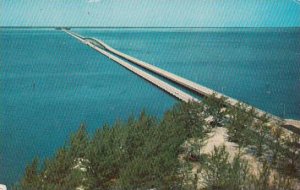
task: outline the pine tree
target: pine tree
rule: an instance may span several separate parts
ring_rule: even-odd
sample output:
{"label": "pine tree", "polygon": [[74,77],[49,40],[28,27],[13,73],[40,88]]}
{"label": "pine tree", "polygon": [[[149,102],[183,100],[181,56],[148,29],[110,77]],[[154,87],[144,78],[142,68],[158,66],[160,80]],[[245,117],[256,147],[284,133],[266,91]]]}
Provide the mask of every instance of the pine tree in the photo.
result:
{"label": "pine tree", "polygon": [[264,115],[254,124],[254,128],[257,134],[255,134],[251,137],[256,137],[254,141],[253,141],[256,147],[256,156],[262,156],[263,152],[263,146],[267,145],[266,144],[266,138],[269,133],[269,128],[267,126],[268,120],[269,120],[267,116],[265,115]]}
{"label": "pine tree", "polygon": [[223,96],[219,98],[220,97],[216,97],[216,94],[214,94],[205,98],[204,97],[203,103],[205,106],[205,111],[206,117],[211,116],[213,117],[212,125],[214,126],[218,126],[223,125],[224,120],[225,122],[225,118],[226,112],[224,111],[224,107],[225,109],[227,104],[226,102],[228,100],[224,97]]}
{"label": "pine tree", "polygon": [[254,120],[252,111],[248,112],[246,106],[242,104],[238,103],[238,104],[231,108],[230,107],[229,114],[230,116],[228,126],[228,133],[230,141],[235,142],[237,142],[239,145],[244,146],[248,143],[249,143],[249,132],[251,135],[251,130],[249,130],[252,126]]}
{"label": "pine tree", "polygon": [[76,133],[75,133],[71,136],[70,143],[70,155],[73,159],[84,158],[85,158],[86,151],[89,141],[88,132],[87,134],[86,126],[83,124],[81,124],[79,128]]}
{"label": "pine tree", "polygon": [[24,176],[22,180],[21,181],[21,188],[25,190],[32,190],[39,189],[40,187],[40,179],[38,167],[39,167],[39,162],[38,158],[35,158],[32,162],[31,164],[30,164],[26,167]]}

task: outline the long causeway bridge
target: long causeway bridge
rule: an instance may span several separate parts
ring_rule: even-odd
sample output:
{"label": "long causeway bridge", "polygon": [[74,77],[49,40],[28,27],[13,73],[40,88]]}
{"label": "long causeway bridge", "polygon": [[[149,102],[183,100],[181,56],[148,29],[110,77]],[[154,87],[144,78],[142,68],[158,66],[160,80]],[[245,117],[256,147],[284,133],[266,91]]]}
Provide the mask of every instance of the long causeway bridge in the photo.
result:
{"label": "long causeway bridge", "polygon": [[[152,75],[145,71],[144,70],[148,71],[171,81],[201,96],[205,97],[209,96],[214,95],[219,98],[224,96],[227,100],[227,103],[233,106],[235,106],[239,101],[235,99],[189,80],[162,69],[151,64],[145,62],[126,54],[119,51],[111,47],[102,41],[94,38],[87,38],[75,33],[65,29],[61,29],[65,32],[78,40],[111,59],[122,66],[144,79],[161,89],[184,102],[195,101],[199,102],[200,101],[196,98]],[[296,133],[300,134],[300,121],[289,119],[283,119],[254,107],[247,105],[248,109],[254,109],[259,116],[266,115],[273,121],[283,121],[283,127]],[[133,66],[134,63],[137,67]],[[139,69],[141,68],[145,70]]]}
{"label": "long causeway bridge", "polygon": [[83,38],[83,37],[73,33],[66,30],[63,30],[83,43],[91,47],[102,54],[106,56],[110,59],[118,63],[122,66],[144,79],[161,89],[165,91],[175,97],[185,102],[194,101],[198,101],[199,103],[199,100],[190,95],[189,94],[182,91],[165,82],[138,68],[128,63],[115,55],[112,54],[104,50],[105,49],[102,45],[97,42],[99,41],[89,38]]}

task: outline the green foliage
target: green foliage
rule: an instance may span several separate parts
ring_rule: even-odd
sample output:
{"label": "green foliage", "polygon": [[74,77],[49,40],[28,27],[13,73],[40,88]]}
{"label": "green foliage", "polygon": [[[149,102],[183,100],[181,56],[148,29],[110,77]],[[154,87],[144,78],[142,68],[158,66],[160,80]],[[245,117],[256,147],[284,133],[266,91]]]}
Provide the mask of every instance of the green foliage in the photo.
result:
{"label": "green foliage", "polygon": [[253,134],[253,135],[249,137],[251,137],[255,136],[256,137],[254,141],[252,142],[255,144],[256,148],[256,155],[258,156],[262,156],[264,150],[263,149],[264,147],[262,146],[266,145],[266,138],[269,133],[269,129],[266,125],[266,124],[268,120],[266,117],[266,120],[260,120],[255,123],[254,126],[253,126],[257,133],[258,134]]}
{"label": "green foliage", "polygon": [[265,160],[260,168],[258,168],[258,176],[250,176],[250,183],[244,188],[246,189],[250,189],[250,190],[254,189],[259,190],[291,190],[295,189],[296,185],[294,180],[289,176],[282,173],[275,174],[274,173],[272,178],[271,179],[271,174],[272,164]]}
{"label": "green foliage", "polygon": [[223,187],[226,188],[227,184],[228,185],[226,181],[225,176],[227,176],[230,166],[228,162],[228,159],[229,155],[225,150],[225,146],[221,147],[223,148],[218,148],[214,147],[214,151],[209,159],[205,164],[204,167],[205,177],[205,181],[209,189],[219,189]]}
{"label": "green foliage", "polygon": [[245,105],[238,103],[237,105],[231,108],[230,107],[229,114],[228,131],[229,139],[230,141],[235,142],[242,146],[244,146],[247,144],[247,140],[251,131],[248,130],[250,129],[254,119],[252,110],[248,111]]}
{"label": "green foliage", "polygon": [[90,162],[90,166],[88,169],[88,175],[92,184],[91,185],[92,187],[103,188],[107,188],[114,184],[115,180],[118,175],[122,162],[123,158],[124,144],[122,147],[123,142],[121,138],[119,131],[121,130],[119,126],[115,124],[115,128],[111,129],[107,124],[102,128],[97,130],[94,136],[89,145],[88,150],[87,158]]}
{"label": "green foliage", "polygon": [[[137,122],[132,124],[129,128],[129,132],[125,142],[125,152],[127,163],[121,171],[119,179],[119,182],[122,188],[127,188],[129,189],[141,187],[145,188],[170,186],[176,185],[178,177],[177,176],[177,168],[179,167],[178,156],[179,147],[183,142],[186,137],[186,132],[184,128],[173,122],[166,121],[158,124],[150,118],[146,119],[141,116]],[[143,124],[144,122],[148,123],[148,126]]]}
{"label": "green foliage", "polygon": [[272,164],[275,165],[277,164],[278,158],[283,150],[282,145],[282,141],[281,137],[283,133],[282,127],[281,129],[279,126],[275,126],[274,128],[273,126],[272,132],[271,130],[272,136],[274,139],[273,143],[272,141],[270,147],[270,148],[273,152],[272,160]]}
{"label": "green foliage", "polygon": [[205,106],[205,113],[206,117],[211,116],[213,117],[213,120],[211,124],[214,126],[221,126],[224,124],[226,112],[226,111],[221,110],[227,105],[226,101],[228,100],[224,97],[216,97],[216,94],[214,94],[210,96],[204,98],[203,103]]}
{"label": "green foliage", "polygon": [[286,139],[284,143],[288,148],[285,149],[284,152],[285,157],[281,162],[284,167],[282,171],[288,175],[293,176],[297,176],[299,179],[300,175],[299,172],[300,154],[299,144],[300,140],[300,136],[296,134],[292,134],[288,139]]}
{"label": "green foliage", "polygon": [[205,182],[208,189],[241,189],[247,183],[248,173],[248,163],[240,159],[240,155],[235,156],[232,163],[229,162],[229,155],[225,149],[225,145],[217,148],[215,146],[213,152],[209,159],[204,163],[203,168],[205,176]]}
{"label": "green foliage", "polygon": [[275,190],[294,190],[295,188],[295,183],[291,177],[284,175],[281,175],[274,177],[273,182],[273,184],[272,184],[270,189]]}
{"label": "green foliage", "polygon": [[84,158],[85,156],[85,155],[89,140],[88,134],[86,130],[86,126],[82,124],[81,124],[79,129],[78,130],[75,134],[71,135],[70,142],[70,156],[73,158]]}
{"label": "green foliage", "polygon": [[[221,125],[228,121],[228,131],[230,140],[236,142],[242,146],[255,145],[257,150],[257,156],[261,156],[266,145],[272,148],[273,154],[276,158],[280,155],[279,163],[285,162],[289,175],[296,176],[299,159],[299,152],[298,147],[299,135],[282,142],[280,137],[282,131],[278,130],[273,135],[265,126],[268,117],[262,117],[259,122],[255,122],[254,117],[257,117],[253,109],[249,111],[244,105],[239,104],[231,108],[226,103],[226,99],[213,96],[204,100],[204,103],[189,102],[177,104],[170,110],[166,112],[161,122],[148,115],[143,111],[138,118],[130,117],[127,122],[117,121],[113,126],[105,125],[95,131],[93,137],[89,136],[85,126],[81,125],[76,133],[71,135],[69,143],[59,149],[53,158],[46,160],[41,168],[37,159],[27,166],[23,177],[16,189],[33,190],[37,189],[52,190],[67,190],[82,187],[86,190],[93,189],[148,189],[152,188],[163,189],[196,189],[198,176],[194,176],[191,184],[185,184],[184,180],[188,177],[183,170],[183,165],[179,161],[178,156],[184,154],[182,144],[190,140],[201,144],[190,144],[189,158],[197,158],[193,162],[199,162],[206,176],[205,181],[209,189],[248,189],[250,177],[248,170],[248,164],[241,159],[241,155],[237,155],[230,163],[229,156],[224,147],[216,148],[211,156],[206,157],[199,154],[202,144],[210,130],[204,119],[211,114],[214,118],[213,125]],[[260,178],[253,181],[262,189],[267,188],[270,166],[264,165]],[[283,183],[274,185],[274,187],[290,187],[290,179],[284,175],[279,178]],[[221,110],[226,106],[226,112]],[[283,149],[283,145],[289,147]],[[268,140],[272,136],[273,140]]]}
{"label": "green foliage", "polygon": [[44,164],[43,169],[40,171],[37,170],[38,166],[38,163],[35,159],[32,164],[28,166],[20,185],[20,189],[53,189],[66,190],[70,189],[74,189],[79,186],[82,182],[83,175],[80,172],[73,169],[76,165],[76,159],[85,156],[86,146],[88,142],[88,136],[84,125],[81,125],[77,133],[73,134],[70,141],[70,145],[59,149],[53,159],[47,159]]}
{"label": "green foliage", "polygon": [[196,102],[187,102],[189,103],[184,103],[178,104],[170,111],[166,113],[163,122],[168,122],[173,124],[184,128],[185,130],[184,134],[187,135],[187,138],[194,137],[202,137],[205,133],[203,126],[205,124],[204,117],[203,113],[204,109],[202,105]]}
{"label": "green foliage", "polygon": [[45,164],[45,168],[41,175],[44,182],[44,184],[51,186],[53,184],[55,184],[56,188],[61,188],[65,185],[66,179],[71,172],[71,168],[73,167],[73,160],[70,156],[69,151],[65,148],[61,148],[57,153],[54,159],[48,160],[46,160]]}
{"label": "green foliage", "polygon": [[140,114],[139,118],[130,117],[126,123],[117,122],[112,126],[106,125],[96,131],[90,140],[85,126],[81,125],[77,132],[71,136],[69,144],[59,150],[53,159],[46,160],[42,171],[37,171],[37,162],[30,165],[21,186],[24,190],[27,187],[35,187],[40,183],[43,189],[74,189],[81,186],[87,189],[104,189],[119,188],[123,189],[161,187],[162,188],[177,187],[180,181],[179,172],[180,164],[178,158],[180,147],[186,139],[192,137],[203,138],[207,132],[203,128],[204,121],[201,114],[203,110],[200,104],[190,102],[176,105],[173,109],[166,113],[161,122],[143,112]]}
{"label": "green foliage", "polygon": [[35,158],[32,162],[31,164],[30,164],[26,167],[24,176],[21,182],[21,184],[24,190],[28,190],[37,189],[40,187],[39,175],[38,166],[39,168],[39,163],[38,158]]}
{"label": "green foliage", "polygon": [[258,178],[254,181],[255,187],[259,190],[263,190],[268,189],[269,185],[270,177],[271,168],[268,162],[266,161],[264,161],[262,167],[259,172],[259,178]]}

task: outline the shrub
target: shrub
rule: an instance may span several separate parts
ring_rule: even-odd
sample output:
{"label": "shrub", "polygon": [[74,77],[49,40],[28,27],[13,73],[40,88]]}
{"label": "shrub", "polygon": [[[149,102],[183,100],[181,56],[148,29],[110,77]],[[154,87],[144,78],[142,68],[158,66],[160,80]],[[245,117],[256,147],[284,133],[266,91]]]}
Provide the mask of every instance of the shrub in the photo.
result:
{"label": "shrub", "polygon": [[242,160],[239,154],[235,156],[232,163],[229,162],[229,153],[225,149],[225,145],[218,148],[214,147],[214,150],[208,160],[203,164],[203,170],[205,178],[204,179],[208,189],[241,189],[246,184],[248,176],[248,163]]}

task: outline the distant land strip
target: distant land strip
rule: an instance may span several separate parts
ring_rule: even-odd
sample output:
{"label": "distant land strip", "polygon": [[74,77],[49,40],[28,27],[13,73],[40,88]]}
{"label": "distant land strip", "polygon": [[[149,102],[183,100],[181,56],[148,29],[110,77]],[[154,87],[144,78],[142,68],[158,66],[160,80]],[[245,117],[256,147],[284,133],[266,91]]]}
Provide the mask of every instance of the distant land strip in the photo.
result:
{"label": "distant land strip", "polygon": [[151,29],[164,28],[171,28],[169,29],[176,28],[174,29],[179,28],[177,29],[184,28],[209,28],[246,28],[244,29],[251,28],[255,28],[259,29],[262,28],[269,29],[273,29],[277,28],[278,29],[282,28],[283,29],[287,28],[292,29],[300,29],[300,26],[294,27],[296,26],[278,27],[201,27],[193,26],[189,27],[181,26],[143,26],[0,26],[0,28],[19,28],[23,29],[32,28],[50,28],[48,29],[57,28],[62,28],[60,27],[67,28],[107,28],[121,28],[119,29],[126,28],[147,28]]}

